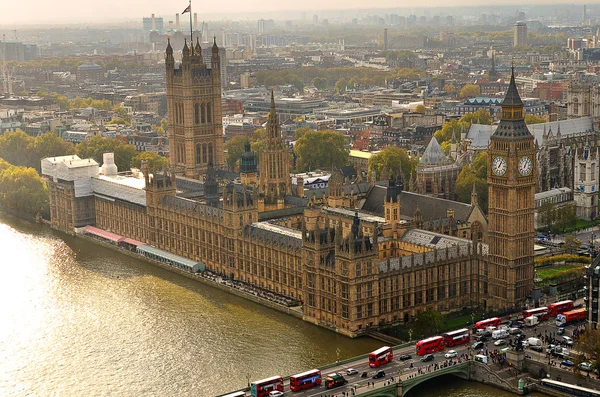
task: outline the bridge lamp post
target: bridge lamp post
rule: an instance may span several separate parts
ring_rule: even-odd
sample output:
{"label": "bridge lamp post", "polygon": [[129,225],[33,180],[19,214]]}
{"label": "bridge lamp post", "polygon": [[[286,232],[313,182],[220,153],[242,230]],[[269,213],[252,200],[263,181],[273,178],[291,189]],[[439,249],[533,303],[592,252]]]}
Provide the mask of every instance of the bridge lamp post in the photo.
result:
{"label": "bridge lamp post", "polygon": [[249,373],[246,375],[247,381],[247,386],[250,387],[250,379],[251,377]]}
{"label": "bridge lamp post", "polygon": [[409,329],[408,334],[409,332],[409,342],[413,341],[412,340],[413,329],[412,331],[412,329]]}

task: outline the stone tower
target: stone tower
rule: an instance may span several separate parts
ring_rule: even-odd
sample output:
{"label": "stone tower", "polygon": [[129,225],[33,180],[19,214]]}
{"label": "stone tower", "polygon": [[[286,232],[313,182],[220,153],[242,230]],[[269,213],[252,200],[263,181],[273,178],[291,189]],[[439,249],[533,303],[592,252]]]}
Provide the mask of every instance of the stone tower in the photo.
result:
{"label": "stone tower", "polygon": [[534,269],[534,225],[535,193],[537,173],[536,164],[536,152],[533,138],[524,121],[523,104],[517,90],[513,68],[509,87],[502,105],[502,117],[497,129],[491,137],[488,153],[488,182],[489,190],[488,231],[489,257],[487,295],[489,299],[484,303],[493,309],[520,308],[531,293],[533,287]]}
{"label": "stone tower", "polygon": [[271,107],[266,127],[267,137],[265,146],[261,154],[259,181],[260,191],[263,196],[265,205],[270,205],[277,204],[278,200],[292,193],[291,184],[289,153],[282,139],[278,117],[276,111],[274,97],[272,91],[271,100]]}
{"label": "stone tower", "polygon": [[182,61],[176,69],[171,42],[167,45],[165,58],[168,114],[168,132],[170,151],[170,166],[180,175],[191,178],[200,178],[207,170],[208,164],[212,162],[216,169],[223,169],[224,161],[221,98],[221,80],[219,52],[215,41],[212,48],[211,67],[204,62],[201,48],[199,43],[189,46],[186,41],[182,51]]}
{"label": "stone tower", "polygon": [[574,169],[574,181],[573,198],[576,203],[577,213],[577,217],[582,219],[591,220],[595,219],[598,214],[598,198],[599,156],[598,149],[593,152],[587,144],[580,153],[578,149],[575,154]]}
{"label": "stone tower", "polygon": [[243,152],[241,157],[240,174],[240,179],[242,184],[252,185],[257,183],[257,165],[255,153],[251,151],[251,145],[248,139],[245,144],[244,152]]}

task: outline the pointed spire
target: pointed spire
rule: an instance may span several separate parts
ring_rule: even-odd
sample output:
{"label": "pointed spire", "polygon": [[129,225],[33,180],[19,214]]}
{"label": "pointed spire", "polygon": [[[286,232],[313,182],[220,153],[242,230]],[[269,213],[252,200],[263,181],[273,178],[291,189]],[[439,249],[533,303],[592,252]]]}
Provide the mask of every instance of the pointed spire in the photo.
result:
{"label": "pointed spire", "polygon": [[515,80],[514,69],[514,60],[511,69],[511,76],[508,90],[507,90],[502,106],[523,106],[523,103],[518,92]]}
{"label": "pointed spire", "polygon": [[471,195],[471,206],[473,206],[477,205],[478,201],[477,199],[477,195],[476,186],[474,182],[473,185]]}
{"label": "pointed spire", "polygon": [[196,44],[195,49],[194,51],[196,56],[200,56],[202,60],[201,53],[201,46],[199,42],[199,38],[197,36],[196,39]]}
{"label": "pointed spire", "polygon": [[166,53],[167,55],[171,55],[172,57],[173,51],[170,41],[170,38],[168,38],[168,43],[166,49]]}

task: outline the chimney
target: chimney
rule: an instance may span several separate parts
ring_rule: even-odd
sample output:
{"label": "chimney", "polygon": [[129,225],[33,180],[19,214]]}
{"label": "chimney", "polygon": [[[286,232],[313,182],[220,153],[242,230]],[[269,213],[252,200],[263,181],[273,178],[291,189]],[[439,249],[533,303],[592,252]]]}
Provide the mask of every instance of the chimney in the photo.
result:
{"label": "chimney", "polygon": [[117,175],[118,169],[117,171],[117,167],[114,162],[114,153],[104,153],[103,156],[102,174],[106,176],[113,176]]}
{"label": "chimney", "polygon": [[155,14],[151,14],[152,27],[151,29],[154,33],[156,30],[156,23]]}
{"label": "chimney", "polygon": [[180,26],[179,13],[177,13],[176,16],[176,31],[179,32],[181,31]]}
{"label": "chimney", "polygon": [[193,18],[193,29],[195,32],[198,31],[198,24],[197,13],[194,13]]}

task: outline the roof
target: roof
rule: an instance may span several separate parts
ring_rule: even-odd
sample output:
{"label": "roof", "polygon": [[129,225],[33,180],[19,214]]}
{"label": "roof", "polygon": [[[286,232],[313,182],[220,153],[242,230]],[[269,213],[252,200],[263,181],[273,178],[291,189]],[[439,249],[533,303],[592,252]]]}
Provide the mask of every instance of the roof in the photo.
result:
{"label": "roof", "polygon": [[[471,213],[471,206],[469,204],[427,196],[409,192],[403,191],[400,194],[400,199],[401,217],[412,219],[418,209],[420,210],[424,221],[438,220],[447,218],[447,209],[454,210],[454,216],[455,220],[466,221]],[[384,212],[384,201],[387,196],[387,186],[375,185],[369,193],[362,209],[383,216]]]}
{"label": "roof", "polygon": [[194,261],[168,252],[145,244],[144,244],[137,247],[137,251],[139,252],[152,254],[182,265],[193,269],[199,265],[199,262]]}
{"label": "roof", "polygon": [[417,229],[410,229],[402,236],[401,240],[415,244],[435,248],[445,248],[457,245],[468,245],[472,243],[470,240],[463,239],[429,231]]}
{"label": "roof", "polygon": [[354,157],[359,158],[368,159],[373,156],[377,152],[366,152],[358,150],[350,150],[349,155],[349,157]]}
{"label": "roof", "polygon": [[520,138],[518,139],[528,138],[532,136],[527,126],[523,120],[501,120],[498,126],[492,135],[493,137],[498,138],[507,139]]}
{"label": "roof", "polygon": [[85,232],[88,233],[92,234],[96,236],[104,238],[114,242],[119,242],[125,239],[121,236],[101,229],[88,225],[84,227]]}
{"label": "roof", "polygon": [[536,200],[557,196],[559,196],[565,193],[570,193],[573,191],[569,188],[565,187],[561,188],[554,188],[547,191],[542,192],[538,193],[535,194],[535,200]]}
{"label": "roof", "polygon": [[370,214],[360,211],[344,209],[345,208],[327,207],[323,207],[324,212],[334,213],[351,218],[353,218],[355,215],[357,213],[360,220],[365,222],[385,224],[385,218],[377,215]]}
{"label": "roof", "polygon": [[523,106],[523,103],[518,92],[517,87],[515,82],[514,71],[514,66],[511,72],[511,77],[509,85],[506,94],[502,103],[503,106]]}
{"label": "roof", "polygon": [[429,143],[419,162],[422,165],[440,165],[448,163],[448,159],[441,147],[435,138],[432,138]]}

